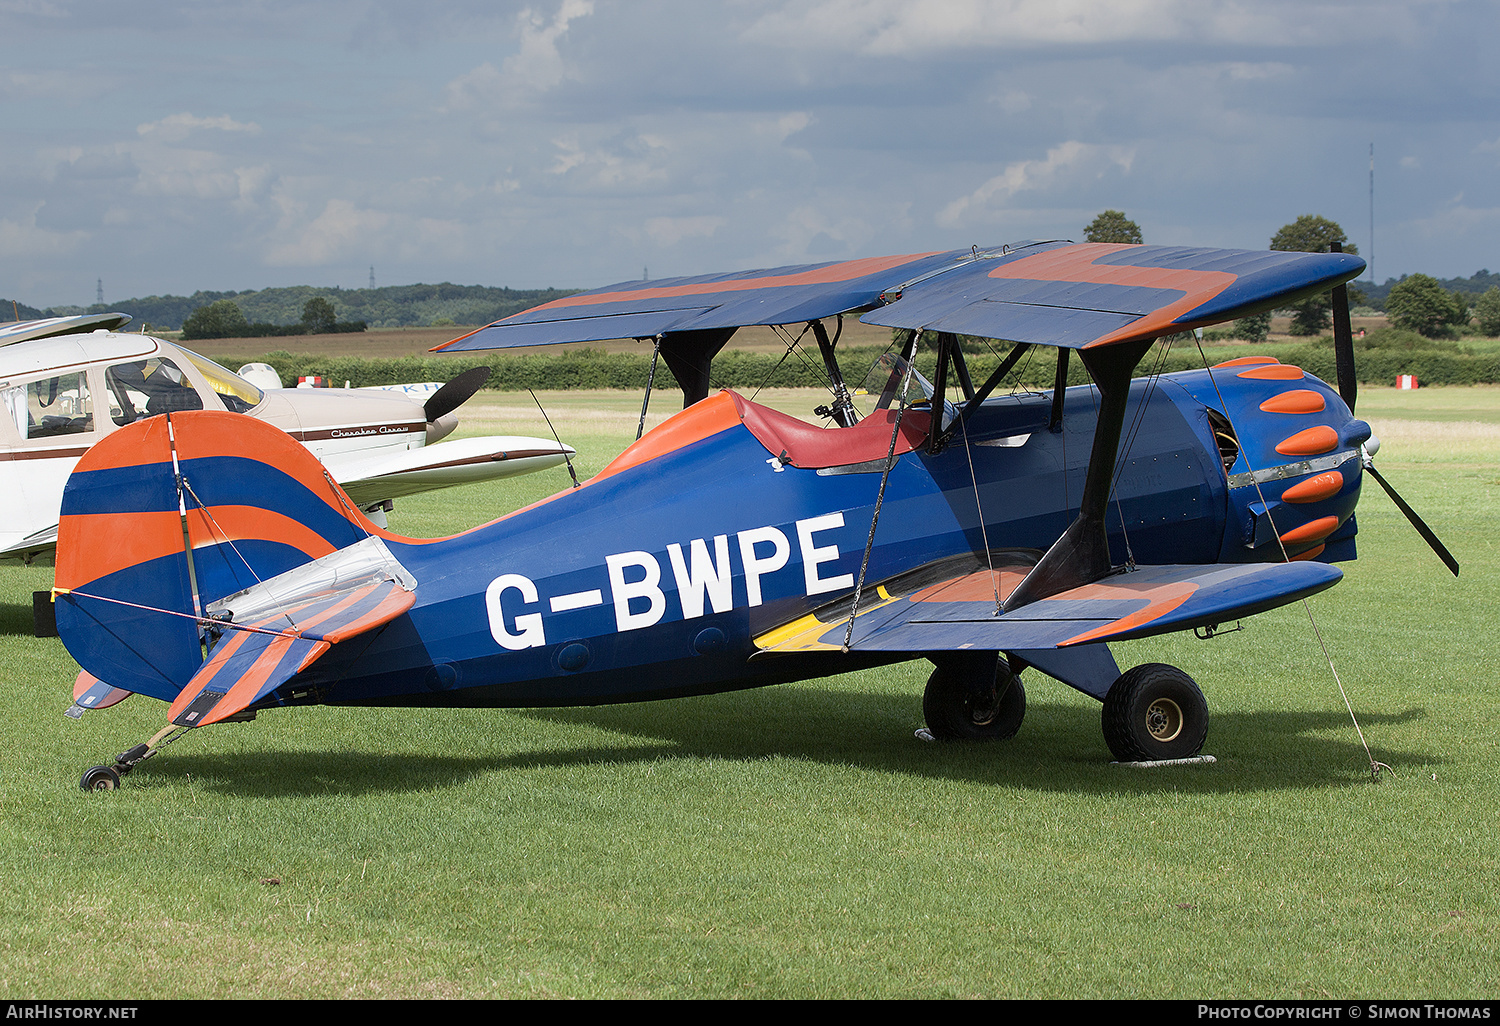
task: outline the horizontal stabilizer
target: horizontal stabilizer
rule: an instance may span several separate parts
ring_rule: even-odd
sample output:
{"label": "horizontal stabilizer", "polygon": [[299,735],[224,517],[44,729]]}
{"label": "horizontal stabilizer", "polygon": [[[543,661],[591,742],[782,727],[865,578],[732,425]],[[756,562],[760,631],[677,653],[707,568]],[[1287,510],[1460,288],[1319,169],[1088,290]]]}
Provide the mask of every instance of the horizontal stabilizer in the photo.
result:
{"label": "horizontal stabilizer", "polygon": [[865,310],[863,322],[899,328],[926,329],[1071,348],[1145,340],[1292,304],[1357,276],[1366,265],[1354,255],[1062,242],[1030,242],[988,250],[959,250],[619,284],[566,297],[508,317],[439,347],[435,351],[475,350],[698,332],[757,325],[790,324]]}
{"label": "horizontal stabilizer", "polygon": [[133,692],[115,687],[100,680],[85,670],[80,670],[75,682],[73,703],[64,714],[76,720],[86,711],[108,708],[131,696]]}
{"label": "horizontal stabilizer", "polygon": [[[210,606],[210,613],[218,616],[240,614],[226,629],[207,660],[172,703],[168,720],[179,726],[199,726],[217,722],[242,711],[309,666],[334,645],[382,626],[406,612],[415,603],[414,583],[376,538],[344,550]],[[379,567],[383,555],[394,572],[368,572],[371,566]]]}
{"label": "horizontal stabilizer", "polygon": [[[850,651],[926,652],[970,649],[992,651],[1053,648],[1143,637],[1230,621],[1280,606],[1331,587],[1343,577],[1340,569],[1315,562],[1142,566],[1032,602],[1008,613],[996,610],[1029,568],[1018,566],[977,569],[911,590],[878,587],[854,620]],[[843,645],[850,606],[846,599],[756,639],[762,654],[839,650]]]}

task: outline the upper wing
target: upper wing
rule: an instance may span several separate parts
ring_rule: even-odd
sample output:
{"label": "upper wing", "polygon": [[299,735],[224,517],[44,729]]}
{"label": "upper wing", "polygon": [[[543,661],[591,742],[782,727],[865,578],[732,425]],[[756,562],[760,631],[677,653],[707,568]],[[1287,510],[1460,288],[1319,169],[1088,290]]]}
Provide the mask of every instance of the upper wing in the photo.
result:
{"label": "upper wing", "polygon": [[[1270,563],[1144,566],[1041,599],[1009,612],[997,612],[998,606],[1031,567],[1023,565],[970,570],[913,588],[902,584],[912,574],[873,589],[855,619],[849,649],[855,651],[920,652],[925,651],[1046,649],[1143,637],[1229,621],[1273,608],[1329,588],[1343,577],[1340,569],[1318,562]],[[836,650],[843,646],[851,603],[846,599],[755,639],[763,654]]]}
{"label": "upper wing", "polygon": [[573,295],[509,317],[435,349],[446,350],[492,349],[796,322],[864,310],[865,323],[949,332],[1072,348],[1148,339],[1293,303],[1357,276],[1366,265],[1353,255],[1051,242],[989,250],[918,254],[729,274],[626,283]]}
{"label": "upper wing", "polygon": [[434,348],[438,351],[495,349],[569,342],[652,336],[668,332],[799,322],[875,305],[884,289],[956,263],[968,250],[874,258],[840,262],[624,283],[569,296],[503,319],[491,325]]}
{"label": "upper wing", "polygon": [[493,436],[446,441],[414,449],[347,462],[325,456],[325,465],[350,498],[362,508],[383,500],[456,485],[520,475],[558,466],[575,453],[571,447],[546,439],[517,436]]}

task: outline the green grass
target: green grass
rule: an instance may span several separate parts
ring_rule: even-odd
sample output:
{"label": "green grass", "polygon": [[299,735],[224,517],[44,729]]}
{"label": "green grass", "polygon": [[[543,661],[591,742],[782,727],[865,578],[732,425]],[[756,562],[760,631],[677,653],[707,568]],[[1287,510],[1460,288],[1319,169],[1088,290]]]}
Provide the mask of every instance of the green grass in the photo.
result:
{"label": "green grass", "polygon": [[[1375,757],[1392,768],[1372,783],[1367,758],[1300,604],[1260,616],[1208,643],[1184,635],[1117,646],[1119,662],[1173,661],[1201,681],[1213,713],[1207,747],[1217,764],[1147,771],[1110,766],[1095,703],[1032,672],[1026,726],[1006,744],[941,746],[916,741],[924,663],[688,701],[568,710],[284,709],[192,734],[140,768],[112,795],[78,791],[81,770],[156,732],[164,707],[141,697],[75,722],[61,716],[76,667],[57,640],[29,637],[29,592],[51,583],[42,568],[0,568],[0,745],[0,994],[7,998],[338,997],[1496,997],[1500,940],[1500,704],[1495,533],[1500,524],[1500,389],[1361,391],[1361,408],[1386,443],[1377,462],[1465,565],[1453,580],[1374,486],[1360,507],[1360,556],[1341,585],[1310,603]],[[519,481],[460,489],[399,502],[391,527],[418,535],[458,530],[567,484],[561,470]],[[633,436],[639,397],[571,393],[543,397],[561,434],[580,449],[581,475],[595,471]],[[525,395],[477,398],[473,428],[546,434]],[[806,393],[770,397],[788,409],[813,405]]]}

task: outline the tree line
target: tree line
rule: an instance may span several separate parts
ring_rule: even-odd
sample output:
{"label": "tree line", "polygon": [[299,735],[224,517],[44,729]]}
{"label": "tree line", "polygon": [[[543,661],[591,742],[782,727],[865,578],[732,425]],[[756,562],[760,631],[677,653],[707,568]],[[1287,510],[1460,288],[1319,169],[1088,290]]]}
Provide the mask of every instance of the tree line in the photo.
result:
{"label": "tree line", "polygon": [[222,299],[197,309],[186,318],[181,328],[181,339],[188,340],[362,332],[368,329],[364,321],[338,321],[332,304],[326,298],[314,297],[305,302],[300,322],[292,325],[280,325],[263,322],[250,322],[233,299]]}
{"label": "tree line", "polygon": [[486,324],[530,307],[575,293],[578,289],[519,289],[439,283],[348,290],[310,286],[297,286],[228,292],[198,291],[189,296],[152,296],[89,306],[59,306],[43,309],[18,304],[20,319],[116,311],[132,315],[135,327],[143,323],[155,330],[179,330],[195,311],[226,299],[234,302],[249,323],[296,328],[309,299],[322,298],[334,306],[339,321],[363,321],[371,328],[425,326],[436,324]]}

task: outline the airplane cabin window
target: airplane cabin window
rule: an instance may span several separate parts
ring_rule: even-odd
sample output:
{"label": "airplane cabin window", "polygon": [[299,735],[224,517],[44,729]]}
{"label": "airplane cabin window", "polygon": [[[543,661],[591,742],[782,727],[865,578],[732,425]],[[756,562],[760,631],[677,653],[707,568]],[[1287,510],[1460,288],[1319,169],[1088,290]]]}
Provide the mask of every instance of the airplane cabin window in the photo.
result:
{"label": "airplane cabin window", "polygon": [[21,436],[26,439],[32,439],[84,433],[94,430],[91,398],[83,371],[41,379],[5,390],[3,396],[8,415],[14,422]]}
{"label": "airplane cabin window", "polygon": [[181,370],[170,360],[155,357],[144,360],[113,365],[106,370],[105,378],[111,397],[111,417],[115,424],[123,426],[145,417],[164,413],[203,409],[203,401]]}

